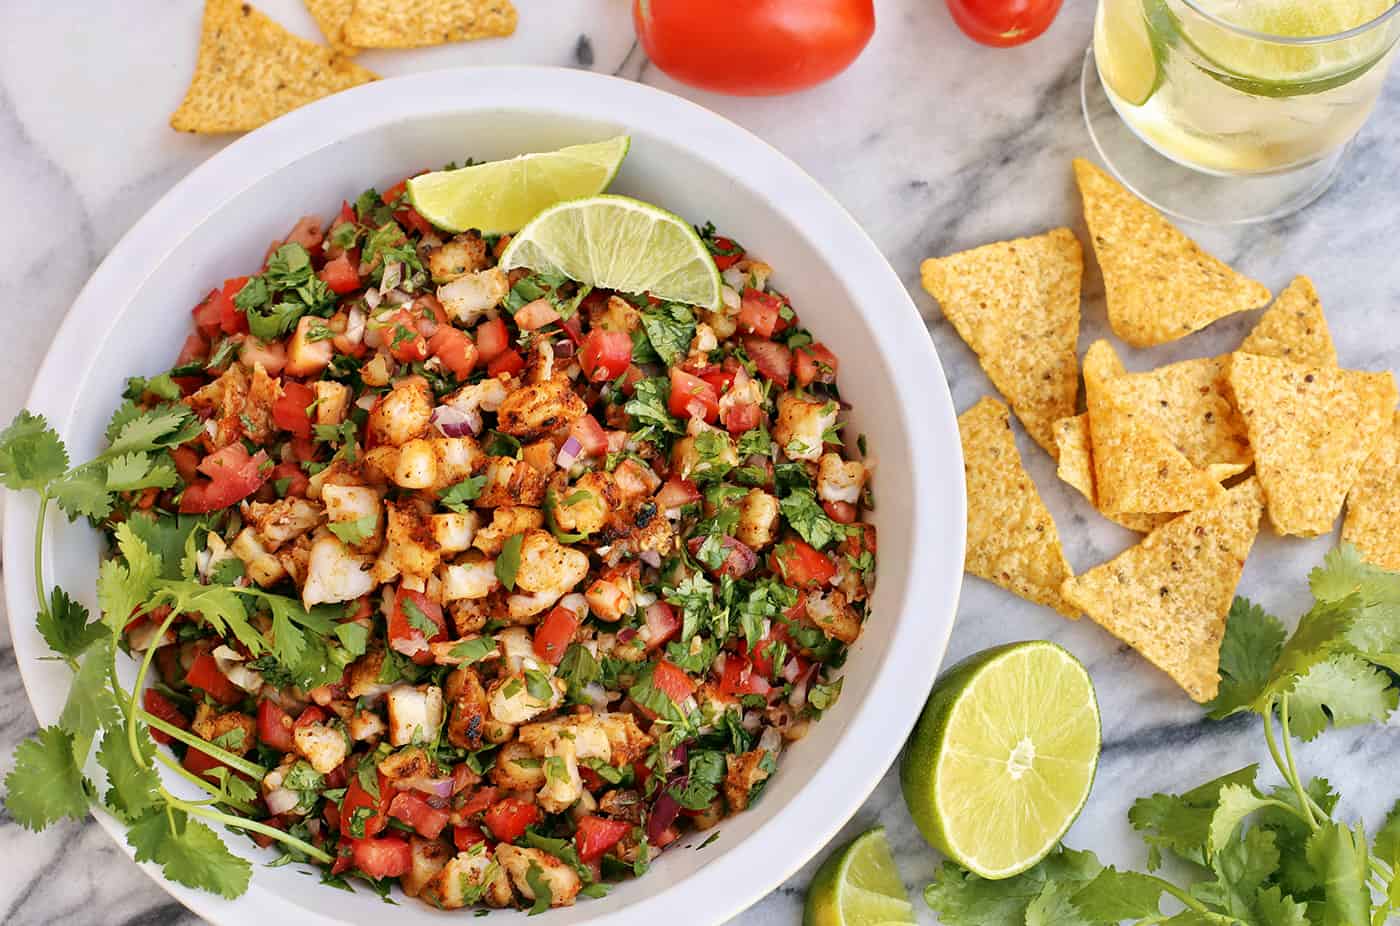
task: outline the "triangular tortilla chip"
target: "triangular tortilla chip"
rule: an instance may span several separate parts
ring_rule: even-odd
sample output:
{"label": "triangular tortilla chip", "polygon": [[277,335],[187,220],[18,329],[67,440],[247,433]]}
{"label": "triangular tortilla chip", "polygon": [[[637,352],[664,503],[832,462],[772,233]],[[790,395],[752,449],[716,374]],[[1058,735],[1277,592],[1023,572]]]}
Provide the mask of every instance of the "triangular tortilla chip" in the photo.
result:
{"label": "triangular tortilla chip", "polygon": [[1224,316],[1261,307],[1271,298],[1267,287],[1240,274],[1205,251],[1151,207],[1142,202],[1090,162],[1076,158],[1074,168],[1083,201],[1085,217],[1104,282],[1108,316],[1114,332],[1131,346],[1146,347],[1170,342],[1205,327]]}
{"label": "triangular tortilla chip", "polygon": [[1316,536],[1332,530],[1346,495],[1391,420],[1398,399],[1393,374],[1308,366],[1281,359],[1237,352],[1231,364],[1230,381],[1254,448],[1257,471],[1267,499],[1270,518],[1280,535]]}
{"label": "triangular tortilla chip", "polygon": [[[1094,487],[1090,429],[1087,413],[1059,420],[1055,427],[1059,452],[1057,476],[1077,490],[1098,510]],[[1103,516],[1131,530],[1141,533],[1150,532],[1173,518],[1175,514],[1152,514],[1130,513],[1108,514],[1099,511]]]}
{"label": "triangular tortilla chip", "polygon": [[359,48],[412,48],[511,35],[517,27],[517,12],[509,0],[416,0],[412,3],[401,0],[355,0],[353,11],[344,26],[344,39]]}
{"label": "triangular tortilla chip", "polygon": [[1194,466],[1206,470],[1216,482],[1246,471],[1253,460],[1243,420],[1228,396],[1229,354],[1219,357],[1188,360],[1141,373],[1127,373],[1114,379],[1108,387],[1114,398],[1132,408],[1163,433]]}
{"label": "triangular tortilla chip", "polygon": [[357,53],[360,49],[348,43],[344,35],[344,27],[355,5],[356,0],[303,0],[305,6],[315,21],[320,31],[334,50],[342,55],[351,56]]}
{"label": "triangular tortilla chip", "polygon": [[1207,702],[1217,695],[1219,682],[1219,650],[1232,600],[1246,559],[1256,538],[1262,507],[1262,493],[1257,479],[1251,478],[1230,489],[1220,504],[1181,515],[1114,559],[1064,583],[1064,596],[1101,626],[1131,646],[1177,682],[1197,702]]}
{"label": "triangular tortilla chip", "polygon": [[328,49],[293,35],[253,7],[236,0],[206,0],[199,50],[193,78],[181,105],[172,116],[169,124],[177,130],[204,133],[223,133],[248,131],[313,100],[378,78],[375,74],[346,60]]}
{"label": "triangular tortilla chip", "polygon": [[1225,492],[1210,473],[1193,465],[1152,421],[1116,396],[1111,383],[1125,372],[1108,342],[1101,340],[1092,344],[1083,361],[1097,501],[1101,510],[1112,514],[1129,513],[1155,514],[1186,511],[1213,505]]}
{"label": "triangular tortilla chip", "polygon": [[986,396],[958,418],[964,454],[968,508],[966,571],[995,583],[1025,599],[1050,607],[1075,620],[1079,616],[1060,596],[1061,583],[1073,574],[1064,556],[1055,524],[1017,452],[1006,405]]}
{"label": "triangular tortilla chip", "polygon": [[1278,357],[1313,366],[1334,367],[1338,365],[1337,352],[1317,294],[1311,280],[1305,276],[1298,276],[1282,291],[1241,345],[1240,351],[1252,354]]}
{"label": "triangular tortilla chip", "polygon": [[1400,412],[1396,412],[1389,430],[1381,437],[1348,495],[1346,516],[1342,532],[1342,540],[1355,545],[1365,560],[1383,569],[1400,572]]}
{"label": "triangular tortilla chip", "polygon": [[1057,451],[1053,431],[1054,422],[1074,413],[1078,388],[1077,344],[1080,318],[1080,292],[1083,266],[1081,245],[1070,230],[1062,228],[1038,236],[987,245],[946,257],[925,259],[920,269],[924,288],[935,298],[960,335],[978,355],[982,367],[1033,438],[1053,456]]}

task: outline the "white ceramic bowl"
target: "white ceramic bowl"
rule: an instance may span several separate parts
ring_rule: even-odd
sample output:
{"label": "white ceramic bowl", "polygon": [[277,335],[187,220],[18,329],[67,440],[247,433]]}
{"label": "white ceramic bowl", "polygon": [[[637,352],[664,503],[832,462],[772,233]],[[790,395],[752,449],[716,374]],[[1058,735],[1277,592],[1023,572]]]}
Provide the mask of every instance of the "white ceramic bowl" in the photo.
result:
{"label": "white ceramic bowl", "polygon": [[[58,427],[76,461],[92,457],[127,375],[159,373],[171,362],[190,326],[189,309],[217,280],[248,270],[301,213],[326,211],[370,185],[387,186],[408,173],[462,158],[495,159],[629,132],[633,147],[612,189],[663,205],[695,222],[710,220],[776,267],[775,279],[811,329],[840,355],[842,393],[853,405],[850,433],[864,432],[877,465],[875,521],[879,530],[879,581],[866,631],[850,652],[842,700],[792,748],[757,806],[719,826],[719,839],[703,850],[667,850],[646,877],[616,886],[607,897],[549,913],[544,923],[714,924],[734,915],[782,882],[824,845],[861,804],[897,755],[936,674],[955,615],[964,549],[964,494],[960,447],[950,396],[929,337],[900,280],[852,218],[796,165],[744,130],[685,100],[633,83],[581,72],[551,69],[466,69],[434,72],[362,86],[301,109],[237,141],[181,181],[118,243],[77,298],[43,365],[28,403]],[[248,894],[232,902],[170,884],[146,866],[167,890],[201,916],[220,924],[303,923],[429,923],[460,916],[411,902],[390,910],[365,889],[353,894],[322,888],[295,867],[257,868]],[[37,598],[31,575],[34,501],[9,493],[4,538],[7,600],[18,663],[39,721],[56,721],[70,680],[62,663],[41,660],[47,649],[33,626]],[[52,517],[45,551],[48,581],[59,583],[96,612],[94,586],[99,545],[96,531]],[[227,835],[230,845],[248,857],[271,859],[238,834]],[[103,825],[126,847],[120,825],[99,813]],[[183,794],[188,784],[173,778],[166,786]]]}

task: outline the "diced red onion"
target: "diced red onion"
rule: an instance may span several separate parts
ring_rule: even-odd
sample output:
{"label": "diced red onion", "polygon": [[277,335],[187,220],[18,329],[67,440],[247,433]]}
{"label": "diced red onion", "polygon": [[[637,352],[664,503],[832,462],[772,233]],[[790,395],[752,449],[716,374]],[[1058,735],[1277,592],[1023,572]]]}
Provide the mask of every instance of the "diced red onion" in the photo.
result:
{"label": "diced red onion", "polygon": [[688,743],[682,742],[673,749],[670,756],[670,767],[674,769],[686,766],[688,759]]}
{"label": "diced red onion", "polygon": [[678,801],[667,791],[663,791],[654,804],[648,818],[646,831],[649,842],[655,842],[659,840],[666,829],[670,827],[678,817],[681,807]]}
{"label": "diced red onion", "polygon": [[305,825],[309,833],[314,837],[320,836],[322,828],[322,820],[313,817],[306,820]]}
{"label": "diced red onion", "polygon": [[[348,312],[346,329],[344,335],[345,339],[353,344],[361,343],[365,334],[367,317],[365,311],[356,303]],[[366,293],[366,302],[369,302],[369,293]],[[375,292],[375,299],[377,304],[378,296]]]}
{"label": "diced red onion", "polygon": [[402,264],[398,262],[389,262],[384,265],[381,275],[381,282],[378,288],[381,294],[387,294],[396,287],[402,278]]}
{"label": "diced red onion", "polygon": [[638,636],[638,629],[629,627],[620,630],[617,634],[617,642],[622,645],[628,644]]}
{"label": "diced red onion", "polygon": [[772,727],[768,727],[764,731],[757,744],[757,748],[762,749],[768,752],[775,754],[781,750],[782,742],[782,738],[780,732]]}
{"label": "diced red onion", "polygon": [[464,411],[459,408],[446,404],[435,407],[430,420],[444,437],[453,438],[478,435],[482,427],[481,415],[476,410]]}
{"label": "diced red onion", "polygon": [[417,319],[416,326],[417,331],[424,337],[431,338],[436,332],[439,326],[435,318],[421,316]]}
{"label": "diced red onion", "polygon": [[418,654],[429,650],[430,646],[420,633],[409,637],[397,638],[391,641],[390,645],[395,651],[411,658]]}
{"label": "diced red onion", "polygon": [[646,550],[641,553],[639,558],[643,563],[652,568],[660,568],[662,564],[660,554],[654,550]]}
{"label": "diced red onion", "polygon": [[401,790],[411,789],[443,799],[451,797],[454,792],[454,778],[449,776],[440,778],[417,777],[405,779],[395,785]]}
{"label": "diced red onion", "polygon": [[360,397],[355,403],[356,407],[367,411],[373,408],[377,401],[378,396],[371,393]]}
{"label": "diced red onion", "polygon": [[286,813],[296,807],[299,801],[299,796],[294,792],[288,789],[279,787],[268,792],[264,797],[264,802],[270,815],[278,815]]}
{"label": "diced red onion", "polygon": [[756,711],[748,711],[742,715],[741,721],[741,725],[747,732],[756,732],[762,723],[762,716]]}
{"label": "diced red onion", "polygon": [[563,444],[556,457],[556,465],[566,470],[572,467],[582,453],[582,445],[575,437],[569,436]]}
{"label": "diced red onion", "polygon": [[795,708],[801,708],[806,704],[809,687],[811,682],[815,675],[817,667],[813,665],[794,682],[792,690],[788,697],[788,704]]}
{"label": "diced red onion", "polygon": [[399,289],[393,289],[385,293],[385,301],[392,305],[405,305],[411,303],[415,297],[411,294]]}
{"label": "diced red onion", "polygon": [[687,414],[692,420],[698,419],[703,420],[707,410],[705,404],[698,399],[694,399],[689,402],[685,406]]}
{"label": "diced red onion", "polygon": [[561,338],[554,342],[553,347],[556,358],[563,360],[573,357],[576,349],[574,343],[568,338]]}
{"label": "diced red onion", "polygon": [[377,288],[372,288],[365,291],[364,296],[364,300],[369,309],[373,310],[377,308],[381,302],[382,296]]}
{"label": "diced red onion", "polygon": [[782,675],[783,679],[788,682],[795,682],[801,673],[801,669],[798,662],[797,658],[794,656],[789,658],[783,668]]}

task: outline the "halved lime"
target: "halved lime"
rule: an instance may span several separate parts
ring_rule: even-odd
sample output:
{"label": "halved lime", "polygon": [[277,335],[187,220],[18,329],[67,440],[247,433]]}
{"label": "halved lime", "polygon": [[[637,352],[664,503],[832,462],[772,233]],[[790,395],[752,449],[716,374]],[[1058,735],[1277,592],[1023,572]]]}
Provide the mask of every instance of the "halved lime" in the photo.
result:
{"label": "halved lime", "polygon": [[1008,878],[1029,868],[1050,852],[1081,811],[1093,783],[1101,742],[1100,716],[1092,683],[1084,667],[1066,649],[1047,641],[1030,641],[986,650],[951,669],[936,685],[902,757],[901,782],[906,804],[924,837],[953,861],[985,879]]}
{"label": "halved lime", "polygon": [[1152,33],[1148,17],[1151,8],[1159,5],[1160,0],[1101,0],[1095,23],[1095,57],[1101,78],[1113,93],[1128,104],[1138,106],[1145,104],[1163,83],[1164,75],[1162,40]]}
{"label": "halved lime", "polygon": [[803,919],[804,926],[873,926],[914,923],[913,908],[908,899],[883,828],[875,827],[831,855],[818,870],[808,890]]}
{"label": "halved lime", "polygon": [[617,172],[631,145],[629,136],[620,136],[600,142],[566,147],[556,151],[528,154],[507,160],[485,163],[448,171],[437,171],[414,177],[407,182],[408,195],[415,209],[435,225],[454,232],[475,229],[492,235],[517,231],[544,209],[565,200],[595,195],[605,190]]}
{"label": "halved lime", "polygon": [[615,195],[603,195],[564,202],[543,211],[514,236],[498,262],[503,269],[526,267],[532,270],[558,272],[578,282],[632,294],[649,293],[658,298],[716,309],[720,301],[720,277],[714,260],[693,227],[674,214],[632,198]]}

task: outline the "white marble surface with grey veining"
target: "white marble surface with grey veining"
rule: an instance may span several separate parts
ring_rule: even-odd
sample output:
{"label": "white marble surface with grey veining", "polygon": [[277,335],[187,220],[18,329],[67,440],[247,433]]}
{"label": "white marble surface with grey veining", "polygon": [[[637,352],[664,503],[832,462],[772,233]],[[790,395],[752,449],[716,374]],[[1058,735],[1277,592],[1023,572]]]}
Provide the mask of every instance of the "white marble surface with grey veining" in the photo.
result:
{"label": "white marble surface with grey veining", "polygon": [[[516,37],[406,53],[369,52],[362,61],[387,75],[452,66],[504,63],[564,65],[614,73],[679,93],[723,114],[776,145],[825,185],[870,233],[910,288],[938,347],[960,410],[991,389],[972,356],[917,285],[921,258],[1080,221],[1069,168],[1070,157],[1093,154],[1079,111],[1079,75],[1092,15],[1091,0],[1070,0],[1047,35],[1019,49],[993,50],[970,44],[953,27],[941,0],[878,0],[878,32],[863,56],[840,79],[803,94],[771,99],[734,99],[689,90],[653,69],[635,47],[624,0],[516,0],[522,14]],[[192,68],[200,15],[197,0],[127,0],[117,3],[5,0],[0,42],[0,249],[8,269],[0,278],[0,309],[8,358],[0,367],[0,422],[18,410],[56,327],[87,276],[125,230],[171,185],[228,142],[174,133],[165,125]],[[1067,839],[1118,863],[1140,863],[1145,853],[1127,827],[1124,814],[1135,796],[1196,783],[1266,756],[1257,725],[1243,720],[1212,724],[1164,678],[1087,621],[1074,624],[969,578],[948,657],[953,660],[997,642],[1044,636],[1063,643],[1084,660],[1096,681],[1103,709],[1104,749],[1093,798]],[[1285,221],[1238,230],[1198,232],[1204,245],[1278,291],[1295,272],[1311,274],[1325,302],[1344,364],[1374,369],[1400,367],[1400,277],[1393,269],[1400,224],[1400,87],[1396,82],[1356,144],[1341,180],[1318,204]],[[64,824],[36,836],[0,813],[0,923],[184,924],[195,920],[134,867],[95,824]],[[1391,726],[1333,733],[1301,748],[1300,764],[1329,776],[1350,799],[1343,810],[1378,820],[1394,788],[1372,787],[1378,770],[1400,762],[1400,728]],[[1129,535],[1092,514],[1054,475],[1051,460],[1018,434],[1027,462],[1055,515],[1075,570],[1089,568],[1129,544]],[[1296,615],[1306,598],[1301,578],[1331,541],[1285,542],[1264,535],[1246,569],[1242,590],[1283,614]],[[888,774],[842,836],[882,822],[892,838],[903,876],[916,897],[938,863],[908,820],[893,776]],[[5,627],[0,624],[0,774],[10,768],[14,746],[34,729]],[[1125,351],[1130,369],[1231,349],[1256,317],[1241,315],[1151,355]],[[796,924],[813,863],[734,922],[749,926]],[[1087,277],[1083,346],[1105,330],[1100,285],[1092,268]],[[266,0],[258,5],[307,38],[317,34],[296,0]],[[918,901],[920,922],[935,921]]]}

